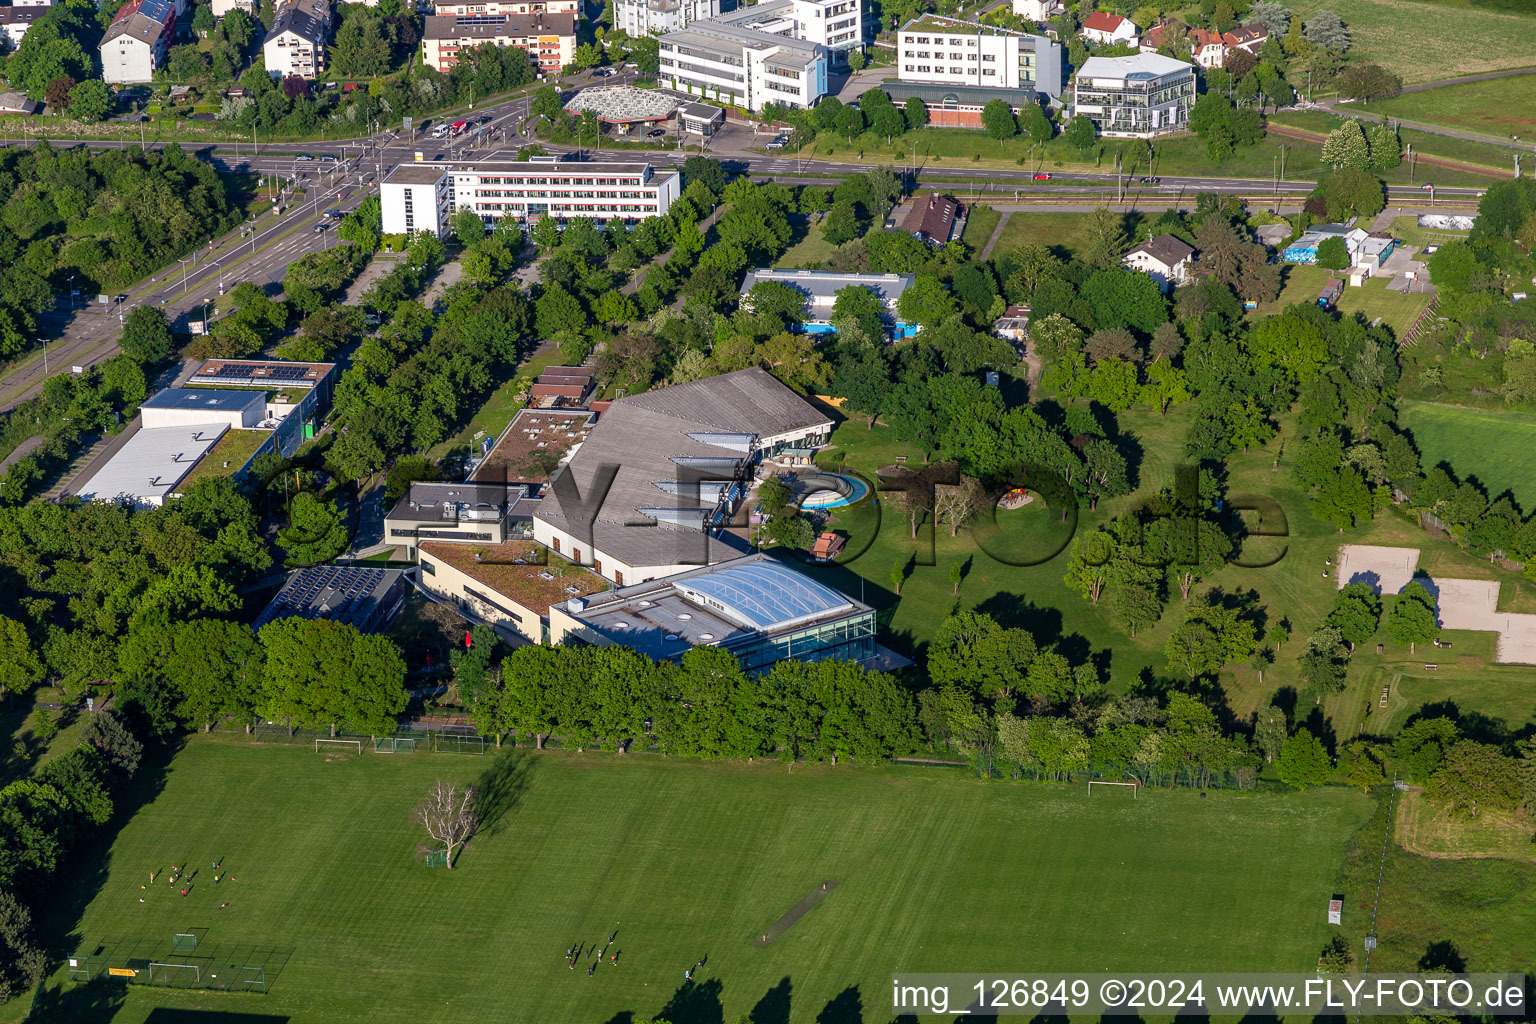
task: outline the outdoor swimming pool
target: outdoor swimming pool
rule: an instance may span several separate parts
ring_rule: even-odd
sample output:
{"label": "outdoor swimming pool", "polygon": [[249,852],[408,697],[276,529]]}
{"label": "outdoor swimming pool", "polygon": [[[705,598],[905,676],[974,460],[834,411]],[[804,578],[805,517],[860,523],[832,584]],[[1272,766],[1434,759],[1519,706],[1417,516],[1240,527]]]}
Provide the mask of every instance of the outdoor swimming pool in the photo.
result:
{"label": "outdoor swimming pool", "polygon": [[857,476],[837,474],[833,476],[839,483],[839,487],[820,489],[810,494],[800,504],[800,508],[808,510],[824,510],[842,507],[857,503],[869,494],[869,486]]}

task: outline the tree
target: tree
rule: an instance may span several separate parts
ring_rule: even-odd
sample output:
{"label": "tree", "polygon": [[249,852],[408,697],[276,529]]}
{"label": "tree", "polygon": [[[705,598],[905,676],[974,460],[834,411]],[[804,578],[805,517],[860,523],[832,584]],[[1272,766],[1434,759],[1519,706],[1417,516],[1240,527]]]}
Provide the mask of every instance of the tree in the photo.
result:
{"label": "tree", "polygon": [[261,710],[269,718],[288,718],[292,724],[311,727],[329,726],[333,736],[338,723],[346,722],[357,730],[373,734],[393,732],[397,715],[406,708],[405,667],[398,649],[387,637],[364,635],[349,625],[322,619],[283,618],[267,623],[258,636],[267,656],[262,675]]}
{"label": "tree", "polygon": [[1278,0],[1258,0],[1250,7],[1245,19],[1246,24],[1262,24],[1267,30],[1270,36],[1279,38],[1285,34],[1290,24],[1291,12]]}
{"label": "tree", "polygon": [[1463,739],[1448,748],[1442,760],[1429,779],[1427,790],[1431,796],[1449,803],[1453,810],[1475,817],[1483,810],[1513,810],[1520,804],[1522,789],[1517,763],[1494,746]]}
{"label": "tree", "polygon": [[1370,166],[1369,145],[1359,122],[1354,119],[1348,119],[1329,134],[1322,148],[1321,161],[1333,167],[1362,170]]}
{"label": "tree", "polygon": [[1428,264],[1431,280],[1437,290],[1456,292],[1471,291],[1474,279],[1481,271],[1476,255],[1466,242],[1457,240],[1445,243],[1429,257]]}
{"label": "tree", "polygon": [[473,837],[479,826],[477,795],[473,787],[438,779],[413,812],[413,820],[431,840],[442,845],[445,855],[445,865],[451,869],[455,866],[454,853]]}
{"label": "tree", "polygon": [[104,82],[93,78],[77,83],[70,92],[69,111],[72,118],[87,122],[97,122],[103,120],[110,114],[113,104],[111,92]]}
{"label": "tree", "polygon": [[984,105],[981,114],[982,123],[989,137],[1000,142],[1013,137],[1017,134],[1018,128],[1010,104],[1004,99],[992,99]]}
{"label": "tree", "polygon": [[1395,127],[1381,123],[1372,129],[1369,137],[1371,168],[1378,171],[1393,170],[1401,164],[1402,144]]}
{"label": "tree", "polygon": [[143,744],[128,726],[121,715],[112,709],[106,708],[92,714],[81,737],[82,743],[92,748],[100,755],[102,762],[120,776],[126,778],[131,776],[138,770],[143,750]]}
{"label": "tree", "polygon": [[1307,42],[1336,54],[1341,54],[1349,48],[1350,42],[1348,33],[1341,19],[1331,11],[1322,10],[1304,24],[1303,35]]}
{"label": "tree", "polygon": [[829,243],[839,247],[858,236],[858,220],[855,207],[851,202],[841,201],[834,204],[822,227],[822,236]]}
{"label": "tree", "polygon": [[851,142],[853,137],[863,132],[865,127],[864,115],[859,108],[851,106],[844,106],[842,110],[838,112],[836,120],[836,127],[838,134],[843,136]]}
{"label": "tree", "polygon": [[[539,88],[535,91],[530,102],[529,111],[531,117],[543,117],[552,121],[560,117],[564,109],[564,105],[559,92],[554,86],[546,85]],[[685,162],[684,173],[686,179],[688,175],[687,167]]]}
{"label": "tree", "polygon": [[1300,728],[1288,739],[1281,750],[1277,764],[1277,772],[1284,783],[1298,790],[1324,784],[1332,773],[1331,761],[1321,742],[1308,729]]}
{"label": "tree", "polygon": [[1348,665],[1348,658],[1341,631],[1332,625],[1323,625],[1309,638],[1300,656],[1303,679],[1308,682],[1319,699],[1324,695],[1341,692],[1344,688]]}
{"label": "tree", "polygon": [[1271,703],[1259,711],[1256,716],[1254,730],[1254,745],[1264,757],[1266,762],[1271,763],[1279,756],[1287,738],[1288,724],[1284,710]]}
{"label": "tree", "polygon": [[1402,79],[1397,75],[1373,63],[1363,62],[1350,64],[1339,76],[1337,80],[1339,91],[1344,95],[1367,102],[1374,99],[1386,99],[1397,95],[1402,90]]}
{"label": "tree", "polygon": [[1337,271],[1347,269],[1351,263],[1347,246],[1343,238],[1338,236],[1328,236],[1318,246],[1316,258],[1317,265],[1325,269]]}
{"label": "tree", "polygon": [[1410,645],[1410,653],[1415,652],[1417,643],[1429,641],[1438,635],[1439,629],[1435,607],[1435,599],[1421,583],[1414,581],[1402,590],[1395,599],[1387,621],[1387,632],[1395,643]]}
{"label": "tree", "polygon": [[1374,636],[1380,623],[1381,602],[1370,585],[1360,582],[1353,582],[1340,589],[1336,595],[1333,607],[1326,620],[1328,624],[1337,628],[1343,639],[1353,647],[1368,641]]}
{"label": "tree", "polygon": [[291,565],[311,565],[326,561],[344,551],[348,542],[348,537],[341,513],[334,503],[321,500],[307,490],[294,495],[288,505],[289,525],[278,533],[286,551],[286,562]]}
{"label": "tree", "polygon": [[260,696],[264,653],[249,627],[242,624],[212,619],[195,619],[173,625],[170,637],[170,651],[164,670],[181,697],[178,713],[208,732],[222,719],[249,722],[254,715]]}
{"label": "tree", "polygon": [[22,623],[0,614],[0,694],[25,692],[44,679],[44,667]]}
{"label": "tree", "polygon": [[0,1005],[36,986],[46,972],[47,960],[44,952],[37,944],[32,932],[30,912],[7,888],[0,888]]}
{"label": "tree", "polygon": [[1085,153],[1093,147],[1096,137],[1095,129],[1091,120],[1084,115],[1078,115],[1069,122],[1063,134],[1067,144],[1081,153]]}
{"label": "tree", "polygon": [[928,118],[926,104],[920,98],[912,97],[905,102],[903,109],[903,116],[909,130],[915,129],[926,125]]}
{"label": "tree", "polygon": [[[1095,209],[1080,250],[1080,257],[1084,263],[1099,270],[1110,270],[1120,268],[1121,257],[1128,243],[1123,227],[1123,219],[1120,213],[1104,206]],[[1126,271],[1126,274],[1151,281],[1149,277]]]}
{"label": "tree", "polygon": [[382,19],[370,14],[356,14],[343,20],[336,32],[330,55],[332,67],[337,74],[349,77],[372,77],[385,74],[389,71],[391,46],[382,29]]}
{"label": "tree", "polygon": [[192,19],[192,28],[199,36],[206,38],[212,33],[216,25],[216,20],[208,4],[198,4]]}

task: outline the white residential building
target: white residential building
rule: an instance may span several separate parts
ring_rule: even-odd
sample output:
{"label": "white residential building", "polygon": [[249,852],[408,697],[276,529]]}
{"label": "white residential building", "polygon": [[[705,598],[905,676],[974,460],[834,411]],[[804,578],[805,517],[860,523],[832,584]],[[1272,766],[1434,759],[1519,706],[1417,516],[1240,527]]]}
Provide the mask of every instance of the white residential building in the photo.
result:
{"label": "white residential building", "polygon": [[176,0],[130,0],[115,16],[99,45],[103,81],[109,84],[133,84],[151,81],[154,72],[163,65],[169,46],[175,35],[179,6]]}
{"label": "white residential building", "polygon": [[549,13],[536,12],[524,14],[481,14],[450,16],[430,16],[426,18],[422,38],[422,58],[424,63],[441,73],[448,73],[457,62],[460,50],[482,45],[519,48],[525,51],[539,71],[548,74],[556,74],[574,59],[578,15],[570,13]]}
{"label": "white residential building", "polygon": [[[1063,91],[1062,46],[1044,37],[936,15],[924,15],[903,26],[898,34],[898,76],[903,83],[922,83],[950,87],[1017,90],[1032,89],[1058,102]],[[982,94],[978,107],[990,98]]]}
{"label": "white residential building", "polygon": [[462,0],[462,2],[440,2],[435,4],[432,13],[438,16],[507,15],[540,14],[579,14],[578,0]]}
{"label": "white residential building", "polygon": [[489,223],[508,216],[521,221],[552,217],[560,221],[580,217],[604,221],[620,216],[631,222],[665,214],[681,192],[681,174],[674,170],[659,170],[646,163],[543,162],[485,160],[454,162],[404,163],[396,166],[381,184],[382,226],[386,235],[427,230],[441,237],[449,231],[449,217],[458,210],[472,209]]}
{"label": "white residential building", "polygon": [[695,22],[716,17],[721,13],[720,0],[613,0],[614,27],[624,31],[633,38],[678,31]]}
{"label": "white residential building", "polygon": [[1104,12],[1094,12],[1084,21],[1081,31],[1083,37],[1092,42],[1109,45],[1123,43],[1135,46],[1139,43],[1139,31],[1135,23],[1121,16]]}
{"label": "white residential building", "polygon": [[1122,263],[1130,269],[1146,274],[1152,278],[1164,293],[1187,282],[1193,261],[1195,250],[1182,240],[1170,234],[1163,234],[1151,238],[1129,250],[1122,258]]}
{"label": "white residential building", "polygon": [[1038,23],[1046,22],[1065,12],[1065,6],[1058,0],[1012,0],[1011,10],[1014,15],[1026,20]]}
{"label": "white residential building", "polygon": [[1149,137],[1185,129],[1195,98],[1195,70],[1192,64],[1153,53],[1140,53],[1133,56],[1088,58],[1074,77],[1073,114],[1089,117],[1099,134],[1108,137]]}
{"label": "white residential building", "polygon": [[330,11],[329,0],[289,0],[281,6],[263,44],[263,52],[267,72],[275,78],[286,78],[293,75],[312,81],[326,69]]}
{"label": "white residential building", "polygon": [[18,5],[12,6],[0,7],[0,31],[9,43],[12,50],[18,47],[33,22],[47,13],[49,8],[42,6],[30,6]]}
{"label": "white residential building", "polygon": [[237,9],[243,11],[246,15],[254,17],[254,0],[210,0],[211,13],[217,18],[221,18],[230,12]]}

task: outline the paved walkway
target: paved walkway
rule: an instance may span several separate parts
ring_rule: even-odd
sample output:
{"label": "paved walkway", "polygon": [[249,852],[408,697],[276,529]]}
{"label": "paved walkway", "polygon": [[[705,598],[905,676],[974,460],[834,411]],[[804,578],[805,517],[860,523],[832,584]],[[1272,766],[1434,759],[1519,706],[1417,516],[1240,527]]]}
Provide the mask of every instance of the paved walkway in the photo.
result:
{"label": "paved walkway", "polygon": [[1011,216],[1012,211],[1004,211],[1001,215],[998,223],[979,255],[978,260],[983,261],[988,259],[1002,234]]}
{"label": "paved walkway", "polygon": [[[1495,661],[1501,663],[1536,664],[1536,614],[1523,614],[1497,611],[1500,582],[1421,576],[1416,579],[1435,597],[1438,625],[1447,630],[1489,631],[1497,633]],[[1368,583],[1378,594],[1397,594],[1415,579],[1419,548],[1358,545],[1342,545],[1339,550],[1337,581],[1338,588],[1353,582]]]}

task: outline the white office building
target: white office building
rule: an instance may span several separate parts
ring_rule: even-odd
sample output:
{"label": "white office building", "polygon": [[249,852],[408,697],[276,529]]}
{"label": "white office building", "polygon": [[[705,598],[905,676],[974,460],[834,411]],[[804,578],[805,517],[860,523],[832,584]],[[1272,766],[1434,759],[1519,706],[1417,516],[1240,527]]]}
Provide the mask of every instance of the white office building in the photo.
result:
{"label": "white office building", "polygon": [[718,16],[721,10],[720,0],[613,0],[614,27],[624,31],[633,38],[679,31],[692,23]]}
{"label": "white office building", "polygon": [[1100,135],[1108,137],[1149,137],[1186,129],[1190,111],[1196,99],[1195,68],[1193,64],[1152,53],[1141,53],[1133,56],[1113,57],[1089,57],[1074,78],[1073,114],[1089,117]]}
{"label": "white office building", "polygon": [[552,216],[561,222],[578,216],[606,222],[617,216],[631,222],[665,214],[682,191],[679,171],[657,169],[646,163],[545,162],[482,160],[469,162],[404,163],[396,166],[381,184],[382,230],[388,234],[428,230],[441,237],[449,231],[449,217],[458,210],[472,209],[489,224],[508,216],[524,222]]}
{"label": "white office building", "polygon": [[662,87],[758,112],[775,102],[802,109],[810,107],[827,92],[829,69],[846,62],[848,51],[863,46],[863,0],[772,0],[693,24],[660,37],[660,75]]}
{"label": "white office building", "polygon": [[577,0],[463,0],[463,2],[439,2],[434,5],[432,13],[438,16],[456,16],[465,17],[479,15],[580,14]]}
{"label": "white office building", "polygon": [[962,20],[926,14],[906,24],[898,33],[898,78],[904,83],[919,83],[970,89],[1032,89],[1058,103],[1063,90],[1062,46],[1048,38]]}

